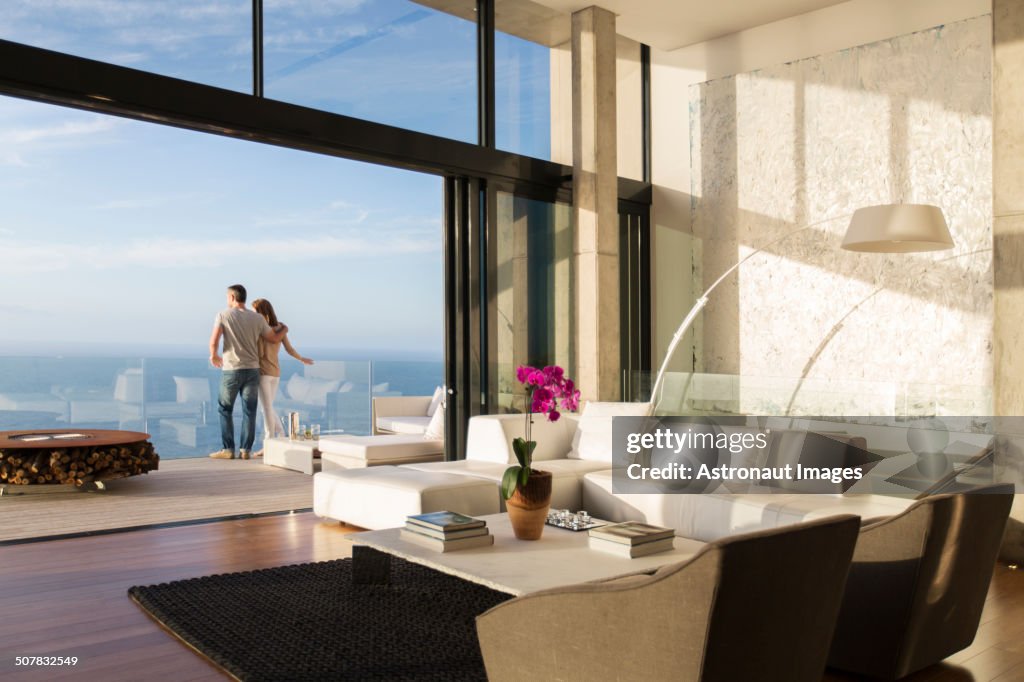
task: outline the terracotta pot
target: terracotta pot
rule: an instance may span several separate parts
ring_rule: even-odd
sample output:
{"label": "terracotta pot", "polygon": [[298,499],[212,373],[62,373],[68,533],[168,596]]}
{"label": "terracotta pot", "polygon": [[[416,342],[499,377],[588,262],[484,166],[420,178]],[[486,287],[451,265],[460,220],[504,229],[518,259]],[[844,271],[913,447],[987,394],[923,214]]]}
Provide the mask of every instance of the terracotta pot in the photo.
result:
{"label": "terracotta pot", "polygon": [[550,505],[552,489],[552,473],[532,469],[526,487],[518,486],[506,505],[512,527],[516,538],[523,540],[538,540],[542,534]]}

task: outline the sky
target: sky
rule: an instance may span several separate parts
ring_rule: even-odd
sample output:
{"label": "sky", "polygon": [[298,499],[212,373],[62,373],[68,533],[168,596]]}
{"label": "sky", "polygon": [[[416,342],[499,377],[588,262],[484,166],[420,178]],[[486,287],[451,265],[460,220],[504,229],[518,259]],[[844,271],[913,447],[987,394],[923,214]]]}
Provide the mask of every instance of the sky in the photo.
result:
{"label": "sky", "polygon": [[[251,296],[271,299],[297,345],[314,348],[359,349],[440,358],[443,340],[442,179],[438,177],[0,96],[0,297],[4,328],[0,353],[65,352],[69,349],[144,353],[157,346],[185,356],[204,355],[214,316],[224,303],[224,288],[235,281],[247,285]],[[266,96],[466,141],[475,141],[475,26],[406,1],[325,0],[317,3],[265,0]],[[248,0],[154,2],[150,0],[5,0],[0,38],[7,39],[241,91],[251,88]],[[537,134],[547,119],[547,50],[515,40],[498,67],[507,84],[503,96],[526,103],[505,123],[504,144],[538,156],[548,155],[547,139]]]}

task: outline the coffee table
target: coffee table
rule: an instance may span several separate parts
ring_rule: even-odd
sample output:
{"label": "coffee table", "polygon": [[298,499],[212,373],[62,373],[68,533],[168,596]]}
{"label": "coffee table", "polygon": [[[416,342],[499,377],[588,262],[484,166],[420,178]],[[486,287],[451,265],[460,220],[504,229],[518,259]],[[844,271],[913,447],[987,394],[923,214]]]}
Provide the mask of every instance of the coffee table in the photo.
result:
{"label": "coffee table", "polygon": [[518,596],[545,589],[610,578],[641,572],[650,572],[661,566],[682,561],[691,557],[705,545],[701,542],[676,536],[673,550],[632,559],[588,548],[588,534],[546,525],[542,538],[536,541],[522,541],[515,538],[506,513],[476,517],[485,520],[494,539],[494,546],[441,553],[401,540],[399,528],[386,529],[353,534],[348,536],[353,543],[353,579],[359,582],[385,582],[391,556],[397,557],[507,593]]}

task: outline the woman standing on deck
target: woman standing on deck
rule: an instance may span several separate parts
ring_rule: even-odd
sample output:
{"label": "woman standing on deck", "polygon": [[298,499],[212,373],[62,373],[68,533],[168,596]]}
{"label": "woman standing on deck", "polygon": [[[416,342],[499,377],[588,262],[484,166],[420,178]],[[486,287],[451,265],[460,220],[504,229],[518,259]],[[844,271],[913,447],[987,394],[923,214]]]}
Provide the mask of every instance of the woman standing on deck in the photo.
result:
{"label": "woman standing on deck", "polygon": [[[280,381],[279,353],[282,344],[289,355],[306,365],[315,364],[312,359],[301,356],[290,343],[286,333],[280,342],[270,342],[261,339],[259,343],[259,402],[262,408],[264,420],[264,446],[267,439],[284,434],[281,423],[273,408],[273,403]],[[273,307],[268,300],[260,298],[253,302],[253,309],[265,318],[272,329],[277,329],[280,324]],[[262,448],[254,455],[258,457],[263,455]]]}

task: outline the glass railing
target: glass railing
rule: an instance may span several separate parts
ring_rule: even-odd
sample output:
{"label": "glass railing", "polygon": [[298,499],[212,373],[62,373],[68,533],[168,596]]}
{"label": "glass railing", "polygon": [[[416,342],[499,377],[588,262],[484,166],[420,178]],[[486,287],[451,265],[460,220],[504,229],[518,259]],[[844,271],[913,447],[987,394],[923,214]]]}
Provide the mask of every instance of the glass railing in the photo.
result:
{"label": "glass railing", "polygon": [[[200,457],[221,448],[217,397],[221,374],[204,359],[166,358],[32,357],[0,357],[0,430],[99,428],[149,432],[158,453],[165,459]],[[442,361],[368,360],[320,360],[308,367],[290,358],[281,358],[282,377],[274,405],[279,418],[285,419],[290,412],[297,412],[302,424],[319,424],[323,433],[370,434],[372,397],[433,394],[435,387],[443,383]],[[262,441],[264,429],[262,411],[256,412],[257,449]],[[234,415],[237,442],[242,410],[237,400]]]}
{"label": "glass railing", "polygon": [[[853,415],[891,417],[917,417],[991,415],[993,410],[992,391],[988,386],[869,381],[854,379],[822,379],[677,372],[669,372],[655,397],[657,414],[672,415],[840,416]],[[634,400],[649,400],[654,379],[651,372],[633,372],[625,375],[626,394]]]}

